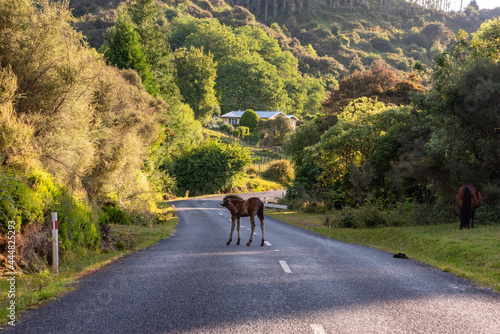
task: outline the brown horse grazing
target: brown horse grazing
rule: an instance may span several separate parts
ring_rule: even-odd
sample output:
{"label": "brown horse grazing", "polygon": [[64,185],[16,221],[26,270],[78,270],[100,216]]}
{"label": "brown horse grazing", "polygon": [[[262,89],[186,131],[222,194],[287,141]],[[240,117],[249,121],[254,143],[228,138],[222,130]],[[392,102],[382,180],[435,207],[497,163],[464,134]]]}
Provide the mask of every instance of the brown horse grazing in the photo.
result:
{"label": "brown horse grazing", "polygon": [[226,207],[231,213],[231,220],[232,224],[230,237],[227,245],[231,244],[233,232],[235,227],[235,219],[237,222],[237,228],[238,236],[237,245],[240,245],[240,218],[249,216],[251,223],[251,231],[250,238],[247,244],[248,247],[252,241],[255,228],[255,220],[254,216],[257,215],[260,221],[262,233],[262,239],[261,246],[264,246],[264,204],[259,198],[253,197],[246,200],[237,195],[228,195],[224,197],[222,205],[220,206]]}
{"label": "brown horse grazing", "polygon": [[465,185],[460,187],[457,194],[456,199],[457,204],[459,209],[460,229],[469,227],[474,228],[474,214],[475,210],[482,204],[482,197],[476,187],[472,185]]}

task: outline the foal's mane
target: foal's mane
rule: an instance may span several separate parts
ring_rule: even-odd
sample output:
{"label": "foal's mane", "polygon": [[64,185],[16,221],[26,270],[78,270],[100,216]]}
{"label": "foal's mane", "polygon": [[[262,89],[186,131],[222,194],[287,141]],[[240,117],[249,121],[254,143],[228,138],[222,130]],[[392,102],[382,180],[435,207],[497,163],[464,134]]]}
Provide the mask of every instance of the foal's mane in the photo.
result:
{"label": "foal's mane", "polygon": [[227,201],[228,200],[235,199],[241,201],[244,199],[241,196],[237,195],[226,195],[223,200],[223,202]]}

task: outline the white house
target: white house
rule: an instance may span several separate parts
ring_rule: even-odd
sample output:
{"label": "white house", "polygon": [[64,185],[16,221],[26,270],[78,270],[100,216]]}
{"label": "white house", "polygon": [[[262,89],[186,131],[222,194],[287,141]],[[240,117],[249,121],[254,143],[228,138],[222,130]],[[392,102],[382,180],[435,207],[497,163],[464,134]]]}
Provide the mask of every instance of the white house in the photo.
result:
{"label": "white house", "polygon": [[[276,118],[280,114],[287,117],[290,121],[294,130],[296,127],[296,123],[300,120],[296,116],[292,115],[287,115],[282,112],[278,110],[276,111],[255,111],[259,118],[263,120]],[[244,111],[232,111],[220,116],[220,119],[226,124],[235,125],[239,125],[241,116],[243,115]]]}

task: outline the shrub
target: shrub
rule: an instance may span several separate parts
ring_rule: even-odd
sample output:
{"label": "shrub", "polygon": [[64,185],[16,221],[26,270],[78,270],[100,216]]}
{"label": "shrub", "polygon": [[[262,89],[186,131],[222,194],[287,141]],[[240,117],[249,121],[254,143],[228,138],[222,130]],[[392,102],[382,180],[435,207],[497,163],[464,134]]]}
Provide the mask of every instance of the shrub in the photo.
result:
{"label": "shrub", "polygon": [[374,49],[375,49],[381,52],[388,52],[395,53],[396,51],[390,41],[386,39],[378,37],[374,37],[370,42]]}
{"label": "shrub", "polygon": [[293,181],[295,176],[293,167],[289,160],[280,160],[272,162],[270,166],[263,174],[264,177],[281,184],[286,185]]}
{"label": "shrub", "polygon": [[183,196],[187,190],[191,196],[214,193],[230,188],[236,175],[244,170],[245,166],[250,162],[250,156],[248,150],[238,145],[228,145],[214,140],[210,140],[197,146],[194,146],[181,156],[174,161],[174,171],[177,181],[178,195]]}
{"label": "shrub", "polygon": [[340,23],[336,22],[335,21],[332,25],[331,30],[332,34],[336,36],[340,35],[341,27]]}
{"label": "shrub", "polygon": [[224,132],[222,133],[231,134],[233,132],[234,128],[232,125],[226,124],[224,124],[219,127],[220,131]]}
{"label": "shrub", "polygon": [[240,119],[240,125],[243,126],[247,127],[251,130],[255,129],[257,126],[259,122],[259,117],[256,112],[251,109],[247,109],[243,114]]}
{"label": "shrub", "polygon": [[231,134],[235,137],[237,138],[240,137],[241,133],[240,129],[238,128],[237,128],[233,130]]}
{"label": "shrub", "polygon": [[245,139],[250,133],[250,131],[248,127],[244,126],[239,126],[240,133],[240,137],[243,139]]}
{"label": "shrub", "polygon": [[128,214],[123,210],[119,207],[117,203],[109,203],[102,206],[102,213],[100,217],[100,224],[107,224],[111,223],[125,225],[132,225]]}

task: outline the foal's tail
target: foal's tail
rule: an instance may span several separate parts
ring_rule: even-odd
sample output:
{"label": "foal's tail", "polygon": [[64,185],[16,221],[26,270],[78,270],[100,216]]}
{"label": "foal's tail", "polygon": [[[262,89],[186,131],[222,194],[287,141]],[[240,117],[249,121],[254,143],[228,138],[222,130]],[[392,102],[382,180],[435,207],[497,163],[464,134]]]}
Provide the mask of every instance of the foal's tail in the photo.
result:
{"label": "foal's tail", "polygon": [[264,203],[261,201],[260,201],[258,210],[257,214],[258,218],[262,221],[264,220]]}

